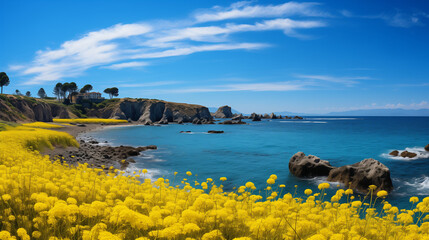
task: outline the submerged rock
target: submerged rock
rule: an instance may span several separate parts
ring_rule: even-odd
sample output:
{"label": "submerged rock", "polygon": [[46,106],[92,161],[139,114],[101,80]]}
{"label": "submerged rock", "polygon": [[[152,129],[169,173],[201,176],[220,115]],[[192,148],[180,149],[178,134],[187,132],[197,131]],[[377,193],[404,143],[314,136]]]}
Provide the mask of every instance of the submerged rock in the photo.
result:
{"label": "submerged rock", "polygon": [[298,177],[303,177],[307,178],[319,176],[328,176],[329,172],[334,168],[328,161],[322,160],[318,157],[311,155],[306,156],[303,152],[299,152],[292,156],[289,162],[289,169],[292,174]]}
{"label": "submerged rock", "polygon": [[208,133],[213,134],[217,134],[224,133],[224,131],[210,130],[209,129]]}
{"label": "submerged rock", "polygon": [[392,181],[390,175],[390,170],[383,164],[375,159],[369,158],[357,163],[350,165],[348,165],[333,169],[329,173],[327,181],[340,182],[353,189],[357,189],[358,191],[366,193],[370,185],[374,185],[378,187],[376,191],[381,190],[385,190],[389,192],[393,190],[393,186]]}

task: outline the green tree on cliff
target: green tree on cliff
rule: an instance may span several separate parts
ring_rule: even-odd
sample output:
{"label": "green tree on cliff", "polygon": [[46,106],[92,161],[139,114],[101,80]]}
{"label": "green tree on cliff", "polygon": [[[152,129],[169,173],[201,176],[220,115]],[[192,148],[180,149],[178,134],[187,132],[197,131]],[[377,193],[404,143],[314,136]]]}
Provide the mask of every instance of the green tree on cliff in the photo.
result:
{"label": "green tree on cliff", "polygon": [[0,72],[0,82],[1,90],[1,94],[3,94],[3,88],[4,86],[8,86],[10,82],[9,78],[5,72]]}
{"label": "green tree on cliff", "polygon": [[113,96],[115,96],[115,97],[119,95],[119,91],[118,88],[114,87],[112,88],[106,88],[104,91],[104,93],[109,94],[110,99],[112,99]]}
{"label": "green tree on cliff", "polygon": [[93,86],[89,84],[85,85],[82,89],[81,87],[80,93],[85,93],[90,92],[93,88]]}
{"label": "green tree on cliff", "polygon": [[47,96],[47,95],[44,89],[42,88],[40,88],[37,95],[41,98],[46,98]]}

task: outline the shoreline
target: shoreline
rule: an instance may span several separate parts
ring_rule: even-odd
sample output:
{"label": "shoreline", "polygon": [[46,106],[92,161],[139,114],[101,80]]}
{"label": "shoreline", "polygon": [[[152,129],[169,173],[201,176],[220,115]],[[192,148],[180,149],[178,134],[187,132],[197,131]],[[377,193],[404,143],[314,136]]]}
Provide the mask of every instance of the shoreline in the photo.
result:
{"label": "shoreline", "polygon": [[90,132],[99,131],[107,128],[118,127],[137,126],[142,124],[129,123],[109,125],[96,123],[92,123],[90,124],[68,126],[64,126],[63,128],[53,129],[51,130],[65,132],[73,136],[79,144],[79,148],[75,147],[65,147],[57,146],[53,149],[47,149],[41,152],[42,155],[48,155],[52,161],[58,160],[72,165],[83,164],[87,163],[89,167],[96,168],[101,168],[106,171],[113,167],[115,169],[124,170],[131,164],[136,162],[132,157],[141,156],[143,151],[158,149],[153,145],[140,147],[122,146],[111,146],[108,141],[100,142],[96,139],[92,138],[83,139],[82,135]]}

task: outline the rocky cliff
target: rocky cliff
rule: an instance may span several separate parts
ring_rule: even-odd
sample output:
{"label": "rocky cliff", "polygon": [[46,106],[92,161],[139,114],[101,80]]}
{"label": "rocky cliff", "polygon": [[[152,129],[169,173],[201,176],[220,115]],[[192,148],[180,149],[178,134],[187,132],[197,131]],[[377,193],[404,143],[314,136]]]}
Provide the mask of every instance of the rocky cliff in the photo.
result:
{"label": "rocky cliff", "polygon": [[166,102],[166,101],[147,99],[133,99],[125,98],[127,99],[122,99],[103,108],[88,110],[87,117],[91,117],[122,119],[139,122],[146,124],[154,124],[152,123],[166,124],[170,122],[182,123],[186,122],[201,123],[212,123],[212,117],[207,107],[199,105],[180,103]]}
{"label": "rocky cliff", "polygon": [[60,104],[52,103],[43,100],[27,97],[11,95],[0,95],[0,120],[14,122],[40,121],[47,122],[51,122],[54,117],[68,118],[73,115],[69,113],[67,107]]}

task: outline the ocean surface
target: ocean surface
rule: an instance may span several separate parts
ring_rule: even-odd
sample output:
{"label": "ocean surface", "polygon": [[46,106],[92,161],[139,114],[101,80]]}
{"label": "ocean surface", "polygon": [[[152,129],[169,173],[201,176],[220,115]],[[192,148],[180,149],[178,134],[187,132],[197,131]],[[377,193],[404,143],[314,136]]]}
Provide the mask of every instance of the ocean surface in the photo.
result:
{"label": "ocean surface", "polygon": [[[278,178],[276,183],[286,185],[286,191],[293,193],[297,184],[299,196],[307,187],[316,191],[319,183],[324,182],[324,178],[306,179],[299,179],[290,174],[288,168],[289,159],[297,152],[302,151],[307,155],[312,154],[329,161],[334,167],[355,163],[367,158],[375,158],[390,168],[395,189],[388,198],[389,202],[403,208],[410,208],[409,197],[414,196],[422,198],[429,195],[429,152],[425,152],[423,147],[429,143],[429,117],[308,117],[303,120],[263,120],[259,122],[247,121],[249,125],[212,125],[172,124],[160,126],[137,126],[113,127],[86,134],[87,137],[93,137],[102,141],[107,141],[112,145],[129,145],[134,146],[157,145],[159,150],[143,152],[142,156],[135,157],[136,162],[128,170],[148,169],[149,173],[146,177],[155,178],[162,177],[173,179],[177,170],[179,180],[186,177],[185,171],[191,171],[194,175],[187,179],[202,181],[209,177],[217,180],[221,177],[228,177],[224,185],[227,191],[251,181],[260,189],[266,188],[266,179],[272,174],[276,174]],[[418,153],[417,157],[409,159],[391,157],[387,154],[393,150],[406,150]],[[210,130],[224,130],[224,134],[206,134]],[[331,192],[335,192],[337,183],[332,183]],[[180,133],[180,131],[192,131],[192,133]]]}

